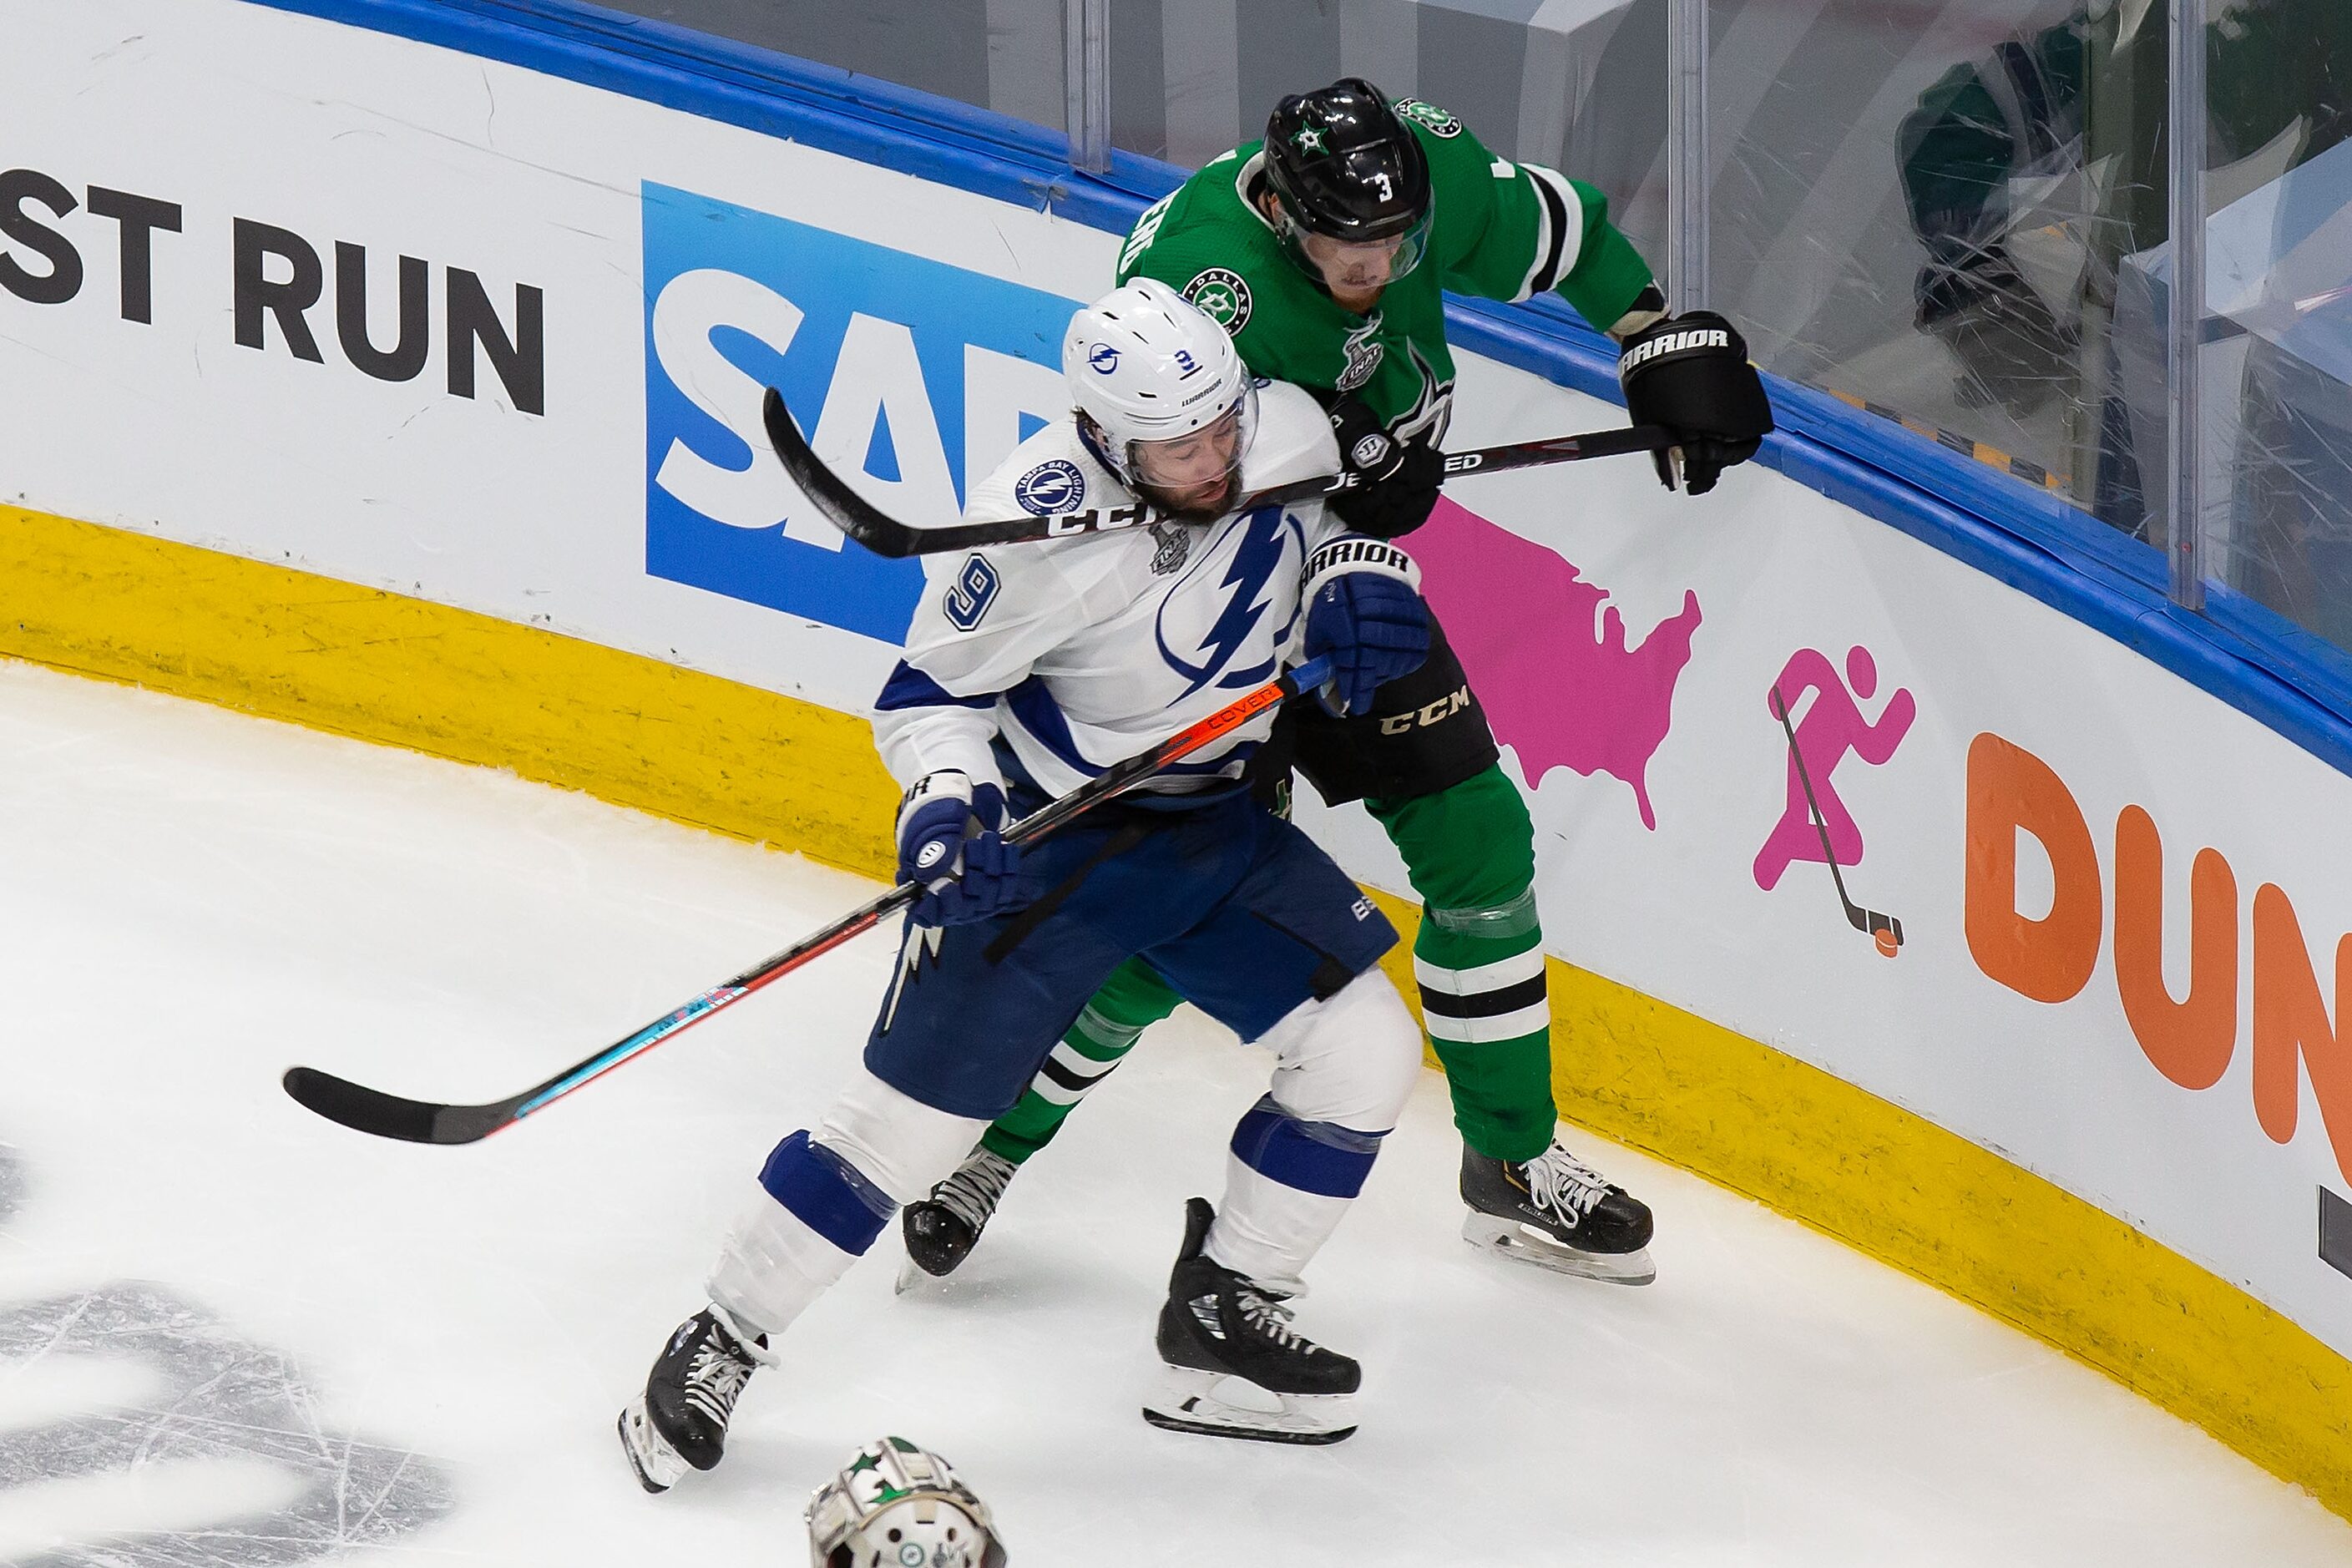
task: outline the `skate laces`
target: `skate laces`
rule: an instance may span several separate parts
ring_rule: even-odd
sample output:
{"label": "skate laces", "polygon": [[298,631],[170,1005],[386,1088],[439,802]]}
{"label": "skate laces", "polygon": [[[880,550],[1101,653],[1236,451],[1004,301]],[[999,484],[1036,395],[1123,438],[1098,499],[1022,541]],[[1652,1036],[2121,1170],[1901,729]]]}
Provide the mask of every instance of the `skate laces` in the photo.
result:
{"label": "skate laces", "polygon": [[1591,1213],[1611,1191],[1611,1184],[1556,1142],[1524,1165],[1531,1205],[1539,1212],[1549,1209],[1557,1213],[1572,1227]]}
{"label": "skate laces", "polygon": [[725,1329],[714,1322],[698,1345],[685,1378],[685,1402],[723,1429],[731,1416],[731,1410],[755,1365],[746,1345],[740,1351],[728,1348]]}
{"label": "skate laces", "polygon": [[1245,1284],[1236,1290],[1236,1304],[1243,1322],[1259,1336],[1285,1350],[1301,1346],[1313,1349],[1312,1343],[1289,1327],[1295,1310],[1280,1300],[1262,1294]]}
{"label": "skate laces", "polygon": [[932,1191],[931,1199],[951,1212],[976,1232],[984,1227],[1017,1168],[985,1147],[976,1149],[956,1171]]}

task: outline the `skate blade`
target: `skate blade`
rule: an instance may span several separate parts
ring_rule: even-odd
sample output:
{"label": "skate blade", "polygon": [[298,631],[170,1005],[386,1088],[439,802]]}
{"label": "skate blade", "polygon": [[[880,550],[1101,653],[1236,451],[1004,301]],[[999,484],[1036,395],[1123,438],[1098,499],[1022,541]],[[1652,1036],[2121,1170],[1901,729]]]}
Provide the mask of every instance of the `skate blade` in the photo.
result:
{"label": "skate blade", "polygon": [[667,1490],[692,1468],[651,1427],[642,1394],[619,1415],[617,1430],[621,1444],[634,1473],[646,1492],[657,1495]]}
{"label": "skate blade", "polygon": [[1614,1284],[1641,1287],[1656,1279],[1656,1268],[1645,1247],[1623,1254],[1601,1254],[1578,1249],[1528,1226],[1474,1210],[1466,1213],[1461,1234],[1465,1240],[1482,1249],[1549,1270]]}
{"label": "skate blade", "polygon": [[1229,1374],[1170,1367],[1162,1394],[1142,1405],[1141,1415],[1149,1424],[1165,1430],[1243,1440],[1297,1445],[1326,1445],[1339,1442],[1356,1432],[1352,1394],[1316,1395],[1262,1393],[1281,1402],[1278,1412],[1234,1405],[1217,1396],[1214,1390]]}
{"label": "skate blade", "polygon": [[941,1297],[949,1295],[955,1279],[955,1275],[934,1275],[924,1269],[909,1257],[902,1260],[894,1280],[894,1295],[900,1296],[915,1293]]}

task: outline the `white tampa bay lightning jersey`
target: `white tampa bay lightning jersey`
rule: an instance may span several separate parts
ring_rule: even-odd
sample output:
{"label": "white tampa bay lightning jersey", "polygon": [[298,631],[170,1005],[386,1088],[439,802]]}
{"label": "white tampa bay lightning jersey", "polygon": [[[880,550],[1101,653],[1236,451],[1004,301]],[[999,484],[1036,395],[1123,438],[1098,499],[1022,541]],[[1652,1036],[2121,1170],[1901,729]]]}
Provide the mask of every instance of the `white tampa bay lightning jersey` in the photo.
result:
{"label": "white tampa bay lightning jersey", "polygon": [[[1317,500],[1231,514],[1213,523],[1167,524],[926,557],[927,585],[911,624],[904,658],[877,700],[874,728],[883,760],[903,786],[939,769],[961,769],[977,784],[1003,782],[993,743],[1000,738],[1031,782],[1054,795],[1219,710],[1301,657],[1303,568],[1308,552],[1348,531]],[[1132,504],[1132,493],[1088,452],[1067,416],[1033,436],[967,497],[966,516],[974,521]],[[1244,494],[1339,470],[1339,454],[1325,415],[1307,393],[1278,382],[1260,388],[1257,433],[1244,458]],[[1239,776],[1247,756],[1271,731],[1271,711],[1169,769],[1156,787],[1184,789]]]}

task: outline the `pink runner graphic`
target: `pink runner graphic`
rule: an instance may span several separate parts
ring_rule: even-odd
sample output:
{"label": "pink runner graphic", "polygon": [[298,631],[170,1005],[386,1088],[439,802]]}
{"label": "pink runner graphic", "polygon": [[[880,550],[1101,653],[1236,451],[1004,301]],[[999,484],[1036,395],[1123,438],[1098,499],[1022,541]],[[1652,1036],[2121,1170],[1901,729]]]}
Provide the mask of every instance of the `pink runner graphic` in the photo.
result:
{"label": "pink runner graphic", "polygon": [[[1874,723],[1865,719],[1857,701],[1874,696],[1878,679],[1874,660],[1866,648],[1855,645],[1846,655],[1844,680],[1825,653],[1808,647],[1794,652],[1764,698],[1766,710],[1780,722],[1771,699],[1776,689],[1787,713],[1795,719],[1796,743],[1838,866],[1852,868],[1864,858],[1863,833],[1836,792],[1832,772],[1849,752],[1875,767],[1890,761],[1916,716],[1915,699],[1906,689],[1897,689]],[[1754,861],[1754,878],[1760,889],[1770,891],[1793,860],[1824,861],[1821,832],[1811,817],[1796,759],[1783,746],[1787,806]],[[1808,689],[1819,693],[1809,707],[1802,700]]]}
{"label": "pink runner graphic", "polygon": [[1430,520],[1404,542],[1423,569],[1423,591],[1466,670],[1499,742],[1514,748],[1530,789],[1556,766],[1587,775],[1606,772],[1632,788],[1644,827],[1657,826],[1646,781],[1646,769],[1670,729],[1673,695],[1702,617],[1696,592],[1686,590],[1682,608],[1630,647],[1623,618],[1605,588],[1585,582],[1577,567],[1551,550],[1496,526],[1448,499],[1441,499]]}

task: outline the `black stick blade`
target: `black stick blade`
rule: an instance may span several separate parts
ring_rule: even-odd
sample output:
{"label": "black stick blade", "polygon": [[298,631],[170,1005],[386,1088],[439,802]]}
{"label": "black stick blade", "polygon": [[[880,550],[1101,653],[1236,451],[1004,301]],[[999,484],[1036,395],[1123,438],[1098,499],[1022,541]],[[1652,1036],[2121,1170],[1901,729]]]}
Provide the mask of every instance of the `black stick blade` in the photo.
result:
{"label": "black stick blade", "polygon": [[762,402],[762,420],[772,447],[797,488],[835,525],[849,538],[875,553],[896,559],[917,553],[919,533],[888,517],[844,483],[817,458],[793,420],[781,394],[773,387],[766,389]]}
{"label": "black stick blade", "polygon": [[477,1142],[509,1123],[519,1100],[480,1106],[456,1106],[416,1101],[379,1091],[316,1069],[298,1066],[288,1070],[280,1082],[289,1097],[312,1112],[357,1131],[389,1139],[431,1144],[460,1144]]}

